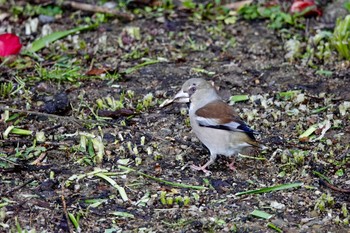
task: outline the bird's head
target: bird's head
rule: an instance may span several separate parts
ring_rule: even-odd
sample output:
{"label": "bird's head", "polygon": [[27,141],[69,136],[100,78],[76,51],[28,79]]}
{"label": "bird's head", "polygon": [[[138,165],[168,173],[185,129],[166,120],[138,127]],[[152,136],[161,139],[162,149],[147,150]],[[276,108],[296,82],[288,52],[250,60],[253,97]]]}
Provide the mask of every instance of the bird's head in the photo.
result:
{"label": "bird's head", "polygon": [[207,81],[202,78],[191,78],[184,83],[180,91],[175,95],[173,99],[164,101],[161,105],[161,107],[163,107],[169,104],[174,102],[181,103],[191,103],[195,102],[199,103],[206,102],[218,99],[219,98],[217,94],[216,87],[215,89],[214,84]]}
{"label": "bird's head", "polygon": [[194,78],[187,80],[183,85],[180,91],[176,94],[174,98],[174,102],[180,102],[184,103],[191,102],[195,99],[204,97],[208,94],[212,93],[213,91],[216,95],[216,91],[213,85],[205,80],[201,78]]}

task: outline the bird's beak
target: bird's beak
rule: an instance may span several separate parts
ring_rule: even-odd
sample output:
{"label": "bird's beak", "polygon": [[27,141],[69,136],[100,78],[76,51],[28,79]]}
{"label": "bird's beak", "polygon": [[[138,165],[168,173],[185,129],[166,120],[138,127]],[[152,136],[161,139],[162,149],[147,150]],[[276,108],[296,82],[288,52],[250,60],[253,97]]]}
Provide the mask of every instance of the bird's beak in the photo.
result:
{"label": "bird's beak", "polygon": [[173,102],[184,103],[188,103],[190,101],[189,94],[184,92],[182,91],[184,90],[180,90],[175,96],[174,95]]}
{"label": "bird's beak", "polygon": [[163,107],[168,105],[174,102],[181,103],[189,103],[190,100],[189,95],[188,93],[183,92],[183,90],[180,91],[175,95],[173,99],[168,99],[163,102],[160,106],[161,107]]}

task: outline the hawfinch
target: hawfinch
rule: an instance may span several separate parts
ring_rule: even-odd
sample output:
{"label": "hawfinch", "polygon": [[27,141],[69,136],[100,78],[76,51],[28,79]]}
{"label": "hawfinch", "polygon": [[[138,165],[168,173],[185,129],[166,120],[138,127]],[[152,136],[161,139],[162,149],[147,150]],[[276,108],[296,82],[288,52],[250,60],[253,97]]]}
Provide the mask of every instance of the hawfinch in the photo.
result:
{"label": "hawfinch", "polygon": [[[199,139],[210,151],[210,160],[202,166],[191,165],[192,169],[201,170],[208,175],[211,173],[206,168],[214,162],[219,154],[229,157],[233,157],[242,151],[244,148],[253,146],[262,149],[266,148],[258,142],[256,140],[254,135],[258,133],[250,128],[235,112],[231,106],[224,102],[218,94],[216,89],[212,84],[201,78],[192,78],[185,82],[180,90],[171,101],[166,102],[164,105],[174,102],[183,102],[190,103],[189,113],[191,126],[194,132]],[[229,169],[234,169],[233,162],[229,164]]]}

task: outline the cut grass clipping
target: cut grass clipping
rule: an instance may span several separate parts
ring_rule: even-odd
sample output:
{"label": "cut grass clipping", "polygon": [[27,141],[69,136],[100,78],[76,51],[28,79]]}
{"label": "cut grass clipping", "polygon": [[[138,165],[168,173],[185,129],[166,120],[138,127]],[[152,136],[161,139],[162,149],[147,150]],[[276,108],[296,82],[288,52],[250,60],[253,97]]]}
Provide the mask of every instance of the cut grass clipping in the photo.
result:
{"label": "cut grass clipping", "polygon": [[98,173],[94,174],[94,175],[103,179],[106,181],[116,189],[119,193],[123,200],[123,201],[127,201],[128,199],[127,195],[124,188],[118,185],[113,179],[108,176],[108,174]]}
{"label": "cut grass clipping", "polygon": [[276,226],[272,223],[268,223],[267,226],[272,229],[279,233],[282,233],[283,231],[283,230]]}
{"label": "cut grass clipping", "polygon": [[294,188],[298,187],[303,186],[303,183],[289,183],[291,184],[286,184],[278,185],[270,187],[261,188],[261,189],[252,190],[241,192],[236,193],[235,195],[238,196],[252,194],[257,194],[270,192],[282,190],[287,189]]}
{"label": "cut grass clipping", "polygon": [[106,170],[95,168],[95,170],[91,172],[84,174],[77,175],[73,175],[70,177],[68,179],[65,183],[65,184],[67,187],[71,185],[71,183],[75,180],[79,180],[84,178],[87,177],[95,176],[100,178],[104,180],[114,187],[117,190],[121,197],[123,201],[128,201],[128,197],[126,193],[124,188],[118,185],[113,179],[108,176],[112,176],[121,175],[124,173],[111,173]]}
{"label": "cut grass clipping", "polygon": [[273,215],[263,211],[259,210],[255,210],[249,214],[252,215],[252,216],[268,220],[269,219],[272,217],[273,217]]}
{"label": "cut grass clipping", "polygon": [[246,101],[249,100],[249,95],[233,95],[235,96],[231,96],[230,99],[230,104],[232,104],[232,105],[238,102]]}

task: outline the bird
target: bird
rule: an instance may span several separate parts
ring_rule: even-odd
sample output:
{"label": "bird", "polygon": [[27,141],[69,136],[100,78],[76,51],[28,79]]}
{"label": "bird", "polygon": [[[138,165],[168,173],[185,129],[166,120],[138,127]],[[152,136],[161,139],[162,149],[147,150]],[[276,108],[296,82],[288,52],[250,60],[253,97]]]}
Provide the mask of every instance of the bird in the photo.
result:
{"label": "bird", "polygon": [[[214,163],[218,155],[223,155],[229,157],[233,157],[237,155],[245,148],[252,147],[263,149],[267,148],[256,140],[255,135],[259,134],[258,132],[252,129],[240,118],[231,106],[222,100],[217,91],[213,83],[209,82],[202,78],[191,78],[184,83],[181,89],[174,97],[171,101],[168,101],[164,104],[168,104],[172,102],[189,103],[189,112],[190,124],[194,133],[198,138],[209,150],[210,154],[210,160],[201,166],[192,165],[191,168],[195,170],[202,171],[207,175],[211,175],[211,171],[207,170],[208,166]],[[234,163],[234,159],[228,166],[230,169],[235,170]]]}

